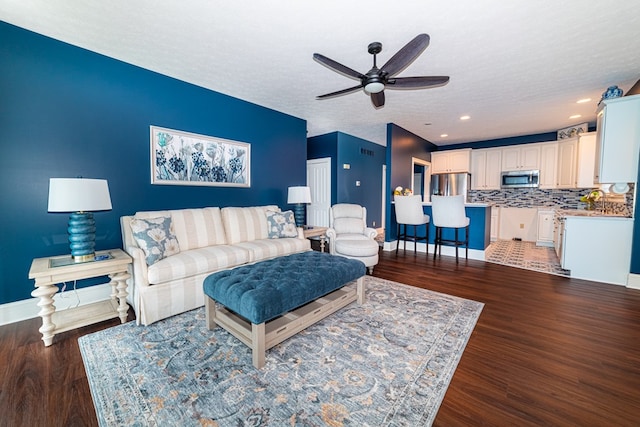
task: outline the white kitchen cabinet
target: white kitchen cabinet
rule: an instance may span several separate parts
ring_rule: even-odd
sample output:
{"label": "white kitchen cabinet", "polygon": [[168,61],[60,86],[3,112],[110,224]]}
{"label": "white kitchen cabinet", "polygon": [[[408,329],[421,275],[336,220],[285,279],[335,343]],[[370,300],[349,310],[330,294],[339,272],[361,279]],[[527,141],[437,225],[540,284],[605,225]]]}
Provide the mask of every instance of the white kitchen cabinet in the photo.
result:
{"label": "white kitchen cabinet", "polygon": [[554,210],[546,210],[538,210],[537,221],[537,236],[536,245],[541,246],[554,246]]}
{"label": "white kitchen cabinet", "polygon": [[551,142],[549,143],[543,143],[539,146],[541,147],[540,164],[539,187],[543,189],[547,189],[556,188],[557,184],[557,166],[558,146],[558,142]]}
{"label": "white kitchen cabinet", "polygon": [[500,189],[501,166],[501,156],[502,150],[499,148],[490,148],[488,149],[474,149],[471,153],[471,189],[478,190],[496,190]]}
{"label": "white kitchen cabinet", "polygon": [[432,174],[443,173],[453,173],[468,172],[470,171],[471,149],[459,149],[457,150],[451,150],[432,152],[431,155],[431,162]]}
{"label": "white kitchen cabinet", "polygon": [[536,170],[540,169],[540,162],[541,144],[536,143],[534,144],[522,144],[502,149],[502,171]]}
{"label": "white kitchen cabinet", "polygon": [[498,240],[499,236],[499,228],[500,206],[492,206],[491,208],[490,237],[490,241],[494,241]]}
{"label": "white kitchen cabinet", "polygon": [[564,140],[558,140],[558,149],[557,188],[575,188],[576,182],[577,157],[578,149],[578,141],[576,137]]}
{"label": "white kitchen cabinet", "polygon": [[566,216],[564,225],[562,268],[570,270],[571,277],[582,279],[622,285],[627,285],[630,270],[633,223],[633,218],[616,217],[579,216]]}
{"label": "white kitchen cabinet", "polygon": [[576,188],[593,188],[597,186],[594,182],[594,173],[596,150],[596,132],[591,132],[589,133],[581,134],[578,139],[578,151],[576,177]]}
{"label": "white kitchen cabinet", "polygon": [[640,156],[640,95],[623,97],[603,100],[597,114],[596,159],[594,170],[594,178],[596,183],[621,183],[636,182],[638,175],[638,160]]}

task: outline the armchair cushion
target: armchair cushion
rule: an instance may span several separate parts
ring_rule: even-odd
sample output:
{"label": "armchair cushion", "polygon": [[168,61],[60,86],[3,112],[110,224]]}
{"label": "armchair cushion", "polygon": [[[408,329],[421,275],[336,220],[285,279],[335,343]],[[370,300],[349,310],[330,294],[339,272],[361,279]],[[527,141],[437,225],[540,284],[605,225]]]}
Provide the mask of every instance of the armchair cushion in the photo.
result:
{"label": "armchair cushion", "polygon": [[144,251],[146,258],[146,263],[150,266],[163,259],[169,256],[177,254],[180,252],[178,241],[173,230],[173,224],[170,216],[161,216],[161,217],[142,219],[134,218],[131,222],[131,228],[135,239],[139,247]]}
{"label": "armchair cushion", "polygon": [[353,257],[367,257],[377,255],[379,250],[379,246],[377,242],[361,235],[358,237],[338,238],[335,243],[335,247],[336,253],[346,256]]}

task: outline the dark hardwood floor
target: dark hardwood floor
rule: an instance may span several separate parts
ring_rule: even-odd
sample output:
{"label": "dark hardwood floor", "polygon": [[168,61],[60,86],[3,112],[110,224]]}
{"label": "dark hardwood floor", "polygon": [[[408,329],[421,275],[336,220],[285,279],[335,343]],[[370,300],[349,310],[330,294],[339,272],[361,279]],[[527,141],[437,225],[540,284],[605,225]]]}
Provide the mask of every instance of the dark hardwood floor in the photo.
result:
{"label": "dark hardwood floor", "polygon": [[[381,252],[381,260],[374,272],[375,276],[482,302],[485,306],[456,371],[435,421],[435,426],[636,426],[640,424],[640,291],[617,286],[565,278],[478,261],[461,259],[458,265],[451,256],[437,259],[400,250],[400,254]],[[0,327],[0,426],[97,426],[90,393],[77,343],[78,336],[119,324],[118,319],[57,335],[52,346],[45,349],[38,332],[40,318]]]}

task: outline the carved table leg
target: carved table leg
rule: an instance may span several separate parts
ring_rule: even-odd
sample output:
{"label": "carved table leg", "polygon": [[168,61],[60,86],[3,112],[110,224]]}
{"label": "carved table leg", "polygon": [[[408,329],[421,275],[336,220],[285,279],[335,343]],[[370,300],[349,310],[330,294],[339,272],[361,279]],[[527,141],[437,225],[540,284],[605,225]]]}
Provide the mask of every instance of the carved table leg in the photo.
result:
{"label": "carved table leg", "polygon": [[31,295],[40,299],[37,305],[41,308],[38,314],[42,319],[42,325],[39,329],[39,331],[42,335],[42,339],[46,347],[52,344],[55,333],[56,326],[52,321],[52,315],[56,310],[53,297],[58,291],[58,287],[52,284],[38,285]]}
{"label": "carved table leg", "polygon": [[126,301],[126,297],[128,296],[127,287],[127,280],[132,276],[127,272],[121,272],[110,275],[112,287],[115,283],[115,287],[117,290],[117,296],[119,305],[117,310],[122,324],[127,321],[128,309],[128,305]]}

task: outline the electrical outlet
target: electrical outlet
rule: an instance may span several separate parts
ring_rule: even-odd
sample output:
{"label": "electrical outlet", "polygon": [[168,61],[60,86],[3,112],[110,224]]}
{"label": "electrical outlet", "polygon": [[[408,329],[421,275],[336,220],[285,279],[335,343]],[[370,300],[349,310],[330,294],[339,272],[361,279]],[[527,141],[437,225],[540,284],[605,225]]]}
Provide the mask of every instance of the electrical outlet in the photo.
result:
{"label": "electrical outlet", "polygon": [[358,179],[355,183],[355,184],[358,188],[361,184],[361,183]]}
{"label": "electrical outlet", "polygon": [[524,225],[522,222],[520,225],[520,229],[524,229]]}
{"label": "electrical outlet", "polygon": [[372,223],[373,228],[374,227],[376,226],[376,222],[374,220]]}

